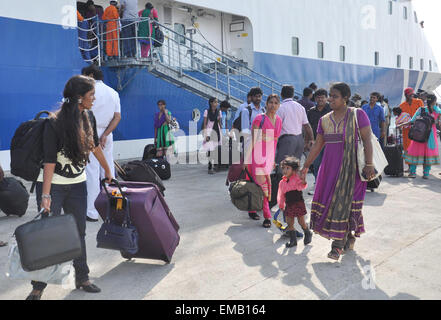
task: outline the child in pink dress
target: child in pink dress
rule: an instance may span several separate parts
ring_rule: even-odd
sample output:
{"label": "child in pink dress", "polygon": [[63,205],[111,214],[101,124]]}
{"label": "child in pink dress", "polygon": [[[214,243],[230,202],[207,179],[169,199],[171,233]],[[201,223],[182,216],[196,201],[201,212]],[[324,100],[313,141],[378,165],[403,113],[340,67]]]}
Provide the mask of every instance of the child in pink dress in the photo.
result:
{"label": "child in pink dress", "polygon": [[305,232],[304,243],[306,245],[312,241],[312,234],[305,221],[304,217],[307,213],[302,191],[307,188],[307,183],[302,180],[299,175],[300,162],[297,158],[291,157],[287,157],[282,163],[283,172],[284,176],[279,185],[277,200],[280,209],[284,211],[288,223],[287,234],[290,238],[290,242],[286,244],[287,249],[296,246],[297,242],[296,232],[294,226],[295,217]]}

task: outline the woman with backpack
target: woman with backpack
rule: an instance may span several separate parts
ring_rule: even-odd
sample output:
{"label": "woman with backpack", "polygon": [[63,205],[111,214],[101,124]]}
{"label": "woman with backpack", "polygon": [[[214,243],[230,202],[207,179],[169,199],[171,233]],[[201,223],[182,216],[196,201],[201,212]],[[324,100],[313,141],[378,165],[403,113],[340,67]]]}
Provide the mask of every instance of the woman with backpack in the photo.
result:
{"label": "woman with backpack", "polygon": [[215,150],[220,146],[222,146],[221,123],[222,119],[222,114],[218,108],[219,103],[217,98],[211,97],[209,100],[209,109],[205,110],[204,114],[202,131],[204,139],[202,146],[203,150],[207,151],[208,161],[208,174],[214,174],[213,166]]}
{"label": "woman with backpack", "polygon": [[[282,121],[280,117],[276,115],[277,111],[280,106],[280,100],[279,96],[275,94],[270,94],[267,100],[266,107],[266,114],[261,114],[256,116],[252,124],[252,135],[251,144],[246,154],[244,168],[248,165],[248,171],[256,183],[262,188],[264,195],[263,211],[264,217],[263,228],[270,228],[272,215],[269,205],[271,198],[271,179],[270,175],[274,168],[275,164],[275,157],[277,142],[282,130]],[[256,212],[249,212],[249,217],[255,220],[260,219]]]}
{"label": "woman with backpack", "polygon": [[432,166],[440,164],[438,148],[437,130],[435,123],[441,113],[441,109],[436,105],[437,97],[433,94],[428,94],[427,105],[428,106],[420,107],[415,114],[410,122],[402,124],[402,126],[414,123],[418,117],[424,113],[429,115],[433,118],[431,130],[429,138],[427,142],[418,142],[412,140],[409,147],[405,153],[404,158],[409,167],[410,171],[408,177],[411,178],[416,178],[416,171],[417,165],[423,165],[423,179],[429,179],[430,172]]}
{"label": "woman with backpack", "polygon": [[[87,208],[87,188],[85,167],[89,160],[90,151],[94,154],[105,171],[106,179],[110,182],[113,178],[100,146],[96,128],[96,121],[91,109],[94,101],[95,83],[92,78],[78,75],[71,78],[65,86],[63,94],[64,98],[61,108],[52,115],[44,130],[43,139],[44,166],[39,175],[36,186],[36,195],[38,208],[50,212],[54,215],[60,215],[62,208],[65,214],[72,214],[76,220],[81,240],[82,255],[72,262],[75,270],[76,288],[92,293],[97,293],[101,291],[98,287],[89,281],[89,269],[87,263],[85,239]],[[32,281],[33,289],[26,300],[40,300],[47,283]]]}

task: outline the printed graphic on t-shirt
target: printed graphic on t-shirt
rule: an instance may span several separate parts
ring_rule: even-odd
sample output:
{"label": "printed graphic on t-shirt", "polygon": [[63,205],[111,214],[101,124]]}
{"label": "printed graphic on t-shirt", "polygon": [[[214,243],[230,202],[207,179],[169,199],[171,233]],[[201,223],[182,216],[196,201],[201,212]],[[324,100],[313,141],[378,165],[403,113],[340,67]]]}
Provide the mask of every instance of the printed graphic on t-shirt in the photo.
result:
{"label": "printed graphic on t-shirt", "polygon": [[71,178],[76,178],[80,176],[84,172],[85,166],[76,166],[64,155],[63,151],[60,151],[57,155],[57,161],[55,169],[55,173],[63,177],[73,179]]}

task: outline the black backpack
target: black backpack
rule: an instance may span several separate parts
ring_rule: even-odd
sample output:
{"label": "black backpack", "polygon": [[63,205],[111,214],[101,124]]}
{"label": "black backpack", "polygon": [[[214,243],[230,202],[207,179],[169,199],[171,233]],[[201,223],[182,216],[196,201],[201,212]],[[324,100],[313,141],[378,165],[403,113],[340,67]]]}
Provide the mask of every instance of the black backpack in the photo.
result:
{"label": "black backpack", "polygon": [[33,120],[28,121],[21,124],[16,131],[12,139],[10,152],[11,156],[11,173],[16,176],[28,181],[36,182],[43,164],[43,135],[45,126],[48,122],[50,118],[39,118],[43,114],[51,115],[50,111],[40,111]]}
{"label": "black backpack", "polygon": [[164,42],[164,34],[159,27],[160,26],[156,26],[155,29],[155,37],[153,46],[156,47],[162,47],[162,46]]}
{"label": "black backpack", "polygon": [[[236,130],[242,131],[242,115],[244,110],[242,110],[240,114],[236,120],[234,120],[233,125],[233,129],[238,129]],[[246,107],[249,113],[249,122],[251,122],[252,112],[252,110],[249,104],[247,107]]]}
{"label": "black backpack", "polygon": [[421,113],[416,119],[409,132],[409,139],[410,139],[417,142],[424,143],[428,141],[429,139],[433,124],[434,124],[434,119],[431,115],[426,112],[424,108],[422,108]]}

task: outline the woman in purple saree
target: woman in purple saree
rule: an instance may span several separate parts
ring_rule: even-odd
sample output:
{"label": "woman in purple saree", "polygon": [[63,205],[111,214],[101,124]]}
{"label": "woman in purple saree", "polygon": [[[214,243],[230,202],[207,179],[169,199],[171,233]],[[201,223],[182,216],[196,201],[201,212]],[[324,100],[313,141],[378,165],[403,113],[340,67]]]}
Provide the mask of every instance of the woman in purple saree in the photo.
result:
{"label": "woman in purple saree", "polygon": [[337,261],[344,250],[353,249],[355,242],[355,238],[365,232],[362,211],[367,186],[367,182],[362,182],[358,172],[357,157],[357,147],[358,137],[355,116],[357,116],[361,138],[364,144],[366,164],[362,172],[371,180],[375,174],[372,157],[373,150],[370,138],[371,132],[369,119],[363,110],[349,108],[347,104],[351,95],[350,87],[342,82],[331,86],[329,102],[333,111],[321,118],[318,127],[316,141],[304,165],[301,176],[305,179],[308,169],[325,146],[323,161],[319,170],[311,211],[311,229],[316,233],[328,239],[334,240],[328,257]]}

